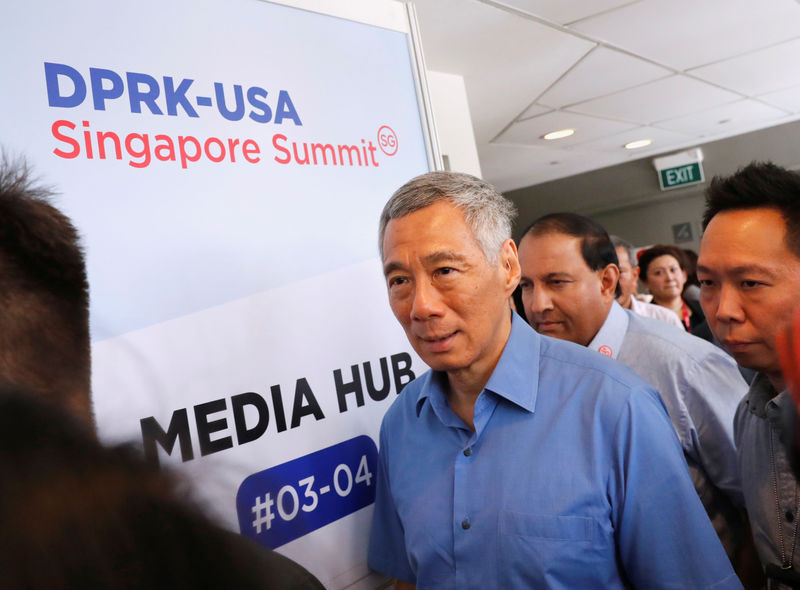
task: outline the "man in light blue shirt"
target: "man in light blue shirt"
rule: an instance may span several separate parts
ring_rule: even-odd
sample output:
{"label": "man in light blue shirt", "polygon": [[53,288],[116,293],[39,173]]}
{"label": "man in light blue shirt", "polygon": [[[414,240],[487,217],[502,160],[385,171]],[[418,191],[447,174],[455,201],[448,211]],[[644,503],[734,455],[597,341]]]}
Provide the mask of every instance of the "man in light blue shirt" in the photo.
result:
{"label": "man in light blue shirt", "polygon": [[582,345],[619,361],[632,369],[658,390],[667,408],[685,455],[696,490],[729,555],[735,556],[744,535],[743,499],[733,436],[733,420],[736,408],[748,387],[731,357],[710,343],[660,322],[626,311],[615,301],[619,271],[615,247],[602,226],[587,218],[571,213],[557,213],[545,216],[533,222],[520,240],[521,286],[526,318],[537,331]]}
{"label": "man in light blue shirt", "polygon": [[399,579],[397,588],[501,589],[741,588],[693,488],[675,433],[657,392],[622,365],[573,344],[540,336],[509,310],[508,301],[520,277],[516,248],[510,237],[513,206],[487,184],[469,175],[435,172],[411,180],[394,194],[381,215],[380,243],[391,308],[418,354],[433,369],[407,385],[385,416],[381,429],[375,505],[368,560],[371,568]]}

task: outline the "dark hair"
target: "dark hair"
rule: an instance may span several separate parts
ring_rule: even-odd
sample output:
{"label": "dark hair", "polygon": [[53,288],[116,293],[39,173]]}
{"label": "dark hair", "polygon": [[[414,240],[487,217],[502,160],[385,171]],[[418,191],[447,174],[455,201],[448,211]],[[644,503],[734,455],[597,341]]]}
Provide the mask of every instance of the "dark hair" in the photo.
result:
{"label": "dark hair", "polygon": [[52,191],[35,183],[27,166],[22,160],[11,161],[4,154],[0,159],[0,310],[0,377],[9,382],[19,383],[36,394],[49,392],[65,406],[91,420],[90,397],[90,373],[89,294],[84,258],[77,231],[68,218],[49,203]]}
{"label": "dark hair", "polygon": [[[14,388],[0,389],[0,572],[0,590],[69,590],[81,588],[136,589],[208,589],[229,588],[260,590],[272,587],[284,588],[278,581],[282,572],[273,565],[295,564],[217,526],[188,501],[177,479],[140,459],[132,450],[124,447],[104,448],[94,439],[87,425],[39,397]],[[314,583],[297,587],[322,588],[309,573]]]}
{"label": "dark hair", "polygon": [[706,190],[706,204],[703,219],[704,230],[715,215],[723,211],[740,209],[771,208],[777,209],[782,215],[786,224],[786,245],[796,256],[800,257],[800,174],[786,169],[769,162],[753,162],[727,177],[715,176]]}
{"label": "dark hair", "polygon": [[[606,230],[598,223],[586,217],[577,214],[564,212],[545,215],[536,220],[523,232],[523,236],[527,235],[538,236],[550,233],[560,233],[581,239],[581,254],[588,267],[594,271],[602,270],[609,264],[619,265],[616,250]],[[619,297],[622,293],[618,282],[615,289],[615,297]]]}
{"label": "dark hair", "polygon": [[657,258],[662,256],[669,255],[676,259],[681,269],[685,271],[687,266],[684,253],[681,249],[675,246],[659,244],[641,252],[639,256],[638,264],[640,268],[640,276],[643,281],[647,281],[647,275],[650,264]]}

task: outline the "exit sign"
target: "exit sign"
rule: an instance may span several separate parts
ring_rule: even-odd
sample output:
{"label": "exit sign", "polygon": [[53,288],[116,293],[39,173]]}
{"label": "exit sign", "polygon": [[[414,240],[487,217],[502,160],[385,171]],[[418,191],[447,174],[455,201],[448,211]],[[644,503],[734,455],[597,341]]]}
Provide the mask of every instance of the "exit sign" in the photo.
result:
{"label": "exit sign", "polygon": [[704,179],[702,165],[698,162],[688,164],[658,171],[661,189],[665,190],[693,184],[702,183]]}
{"label": "exit sign", "polygon": [[703,154],[701,148],[695,148],[687,151],[653,159],[653,164],[657,171],[661,190],[668,190],[704,182],[704,176],[702,164]]}

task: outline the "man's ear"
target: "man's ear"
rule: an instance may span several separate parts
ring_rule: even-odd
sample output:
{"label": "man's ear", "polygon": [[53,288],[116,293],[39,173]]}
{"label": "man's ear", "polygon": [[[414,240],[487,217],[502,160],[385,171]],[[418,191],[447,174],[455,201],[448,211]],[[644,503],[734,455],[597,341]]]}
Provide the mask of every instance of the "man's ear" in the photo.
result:
{"label": "man's ear", "polygon": [[601,294],[614,300],[616,288],[619,278],[619,269],[616,264],[610,263],[606,267],[599,271],[601,280]]}
{"label": "man's ear", "polygon": [[641,269],[639,266],[637,266],[632,269],[632,273],[635,279],[638,280]]}
{"label": "man's ear", "polygon": [[505,286],[508,295],[510,296],[516,288],[520,280],[521,272],[518,256],[517,247],[512,239],[507,239],[501,247],[500,254],[500,258],[501,270],[503,274]]}

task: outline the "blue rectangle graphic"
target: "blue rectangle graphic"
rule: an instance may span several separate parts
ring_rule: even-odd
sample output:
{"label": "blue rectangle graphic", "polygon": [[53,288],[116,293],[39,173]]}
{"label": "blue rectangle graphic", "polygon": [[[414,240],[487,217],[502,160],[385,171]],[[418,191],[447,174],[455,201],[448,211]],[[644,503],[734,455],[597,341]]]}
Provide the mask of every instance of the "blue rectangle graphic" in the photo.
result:
{"label": "blue rectangle graphic", "polygon": [[377,447],[370,437],[363,435],[251,475],[244,480],[238,489],[236,501],[240,531],[244,535],[254,539],[262,545],[273,549],[307,534],[373,503],[375,496],[375,473],[377,461]]}

